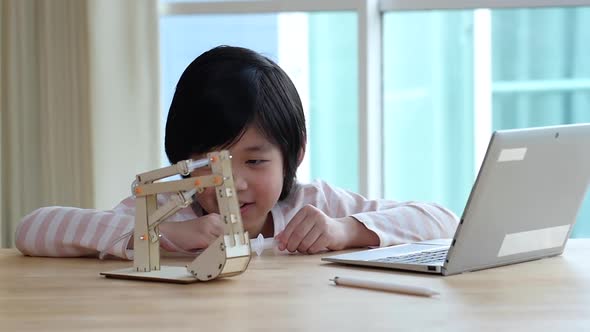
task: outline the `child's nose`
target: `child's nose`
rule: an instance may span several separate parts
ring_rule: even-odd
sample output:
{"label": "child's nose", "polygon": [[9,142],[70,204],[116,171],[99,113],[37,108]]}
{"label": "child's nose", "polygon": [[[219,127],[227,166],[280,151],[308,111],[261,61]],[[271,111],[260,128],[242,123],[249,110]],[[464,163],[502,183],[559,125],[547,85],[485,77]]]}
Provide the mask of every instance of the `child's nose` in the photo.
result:
{"label": "child's nose", "polygon": [[239,175],[239,173],[238,172],[234,172],[233,176],[234,178],[234,183],[236,191],[242,191],[247,189],[247,182],[243,176]]}

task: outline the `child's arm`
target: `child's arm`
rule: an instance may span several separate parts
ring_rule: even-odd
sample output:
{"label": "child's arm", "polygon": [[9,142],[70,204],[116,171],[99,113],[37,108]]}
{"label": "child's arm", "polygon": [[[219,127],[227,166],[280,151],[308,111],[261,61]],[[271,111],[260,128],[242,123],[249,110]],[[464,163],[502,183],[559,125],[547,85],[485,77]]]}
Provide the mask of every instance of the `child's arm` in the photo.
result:
{"label": "child's arm", "polygon": [[[23,254],[33,256],[74,257],[96,255],[100,251],[108,248],[114,240],[134,229],[134,198],[128,198],[111,211],[104,211],[66,207],[46,207],[38,209],[23,218],[16,230],[16,246]],[[127,238],[110,247],[107,252],[112,255],[127,259],[132,259],[132,252],[127,250],[128,238]]]}
{"label": "child's arm", "polygon": [[[334,250],[353,247],[377,245],[384,246],[429,239],[451,237],[455,230],[458,220],[452,212],[436,204],[413,202],[398,202],[382,200],[369,200],[357,194],[330,186],[324,182],[318,182],[308,185],[303,185],[287,200],[281,203],[281,209],[285,215],[285,219],[290,221],[283,233],[278,235],[279,240],[290,250],[294,248],[305,249],[309,252],[317,252],[318,247],[308,247],[304,236],[319,240],[318,243],[327,243],[326,248]],[[323,234],[320,238],[314,233],[323,228]]]}
{"label": "child's arm", "polygon": [[333,250],[340,250],[348,248],[379,245],[379,237],[356,219],[350,216],[339,218],[330,217],[325,213],[312,205],[308,204],[301,208],[290,221],[286,226],[287,227],[274,238],[279,242],[278,249],[292,252],[296,250],[303,253],[317,253],[326,249]]}
{"label": "child's arm", "polygon": [[372,230],[380,237],[380,247],[411,242],[442,238],[452,238],[458,224],[458,219],[454,213],[447,209],[435,203],[417,202],[413,201],[391,204],[391,202],[375,201],[367,205],[372,206],[379,206],[378,210],[374,212],[369,211],[354,213],[352,216],[364,224],[367,228]]}
{"label": "child's arm", "polygon": [[[133,259],[133,234],[135,219],[135,201],[134,197],[129,197],[112,210],[104,211],[66,207],[46,207],[36,210],[24,217],[16,229],[16,246],[23,254],[33,256],[66,257],[95,256],[105,250],[108,254],[126,259]],[[199,218],[199,222],[195,222],[197,217],[190,207],[185,207],[159,226],[162,236],[161,247],[168,251],[182,250],[187,251],[198,248],[205,248],[219,236],[223,233],[223,225],[219,215],[212,214]],[[160,206],[166,202],[166,196],[161,194],[158,198]]]}
{"label": "child's arm", "polygon": [[182,222],[164,222],[159,227],[162,237],[162,247],[169,251],[179,251],[184,252],[206,248],[220,236],[224,234],[224,224],[220,215],[215,213],[211,213],[204,216]]}

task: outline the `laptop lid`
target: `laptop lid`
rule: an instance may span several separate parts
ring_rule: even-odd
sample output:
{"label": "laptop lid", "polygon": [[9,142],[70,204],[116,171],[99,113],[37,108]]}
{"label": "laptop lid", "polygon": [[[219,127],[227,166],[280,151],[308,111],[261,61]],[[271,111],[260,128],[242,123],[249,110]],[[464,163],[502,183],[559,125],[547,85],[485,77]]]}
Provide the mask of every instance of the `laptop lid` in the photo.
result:
{"label": "laptop lid", "polygon": [[590,124],[571,125],[498,131],[493,134],[485,157],[472,190],[450,248],[443,270],[445,275],[509,264],[561,254],[572,230],[580,207],[590,182]]}

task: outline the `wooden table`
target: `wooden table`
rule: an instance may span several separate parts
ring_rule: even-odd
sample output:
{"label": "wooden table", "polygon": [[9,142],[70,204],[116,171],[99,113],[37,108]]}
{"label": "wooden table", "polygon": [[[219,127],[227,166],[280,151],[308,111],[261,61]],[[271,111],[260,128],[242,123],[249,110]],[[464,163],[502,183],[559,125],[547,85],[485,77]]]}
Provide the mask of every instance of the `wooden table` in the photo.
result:
{"label": "wooden table", "polygon": [[[209,282],[185,285],[109,279],[99,276],[99,272],[128,267],[133,262],[113,260],[101,261],[95,258],[65,259],[24,257],[14,249],[0,249],[0,331],[135,331],[158,330],[185,331],[241,331],[266,329],[270,331],[292,330],[347,331],[397,330],[404,329],[446,331],[497,331],[512,330],[551,331],[590,330],[590,239],[572,239],[563,256],[465,274],[446,277],[364,268],[347,267],[319,261],[322,255],[265,255],[253,258],[247,271],[242,276]],[[404,284],[423,286],[439,291],[441,295],[429,298],[334,286],[327,280],[336,275],[360,276],[391,280]],[[163,261],[169,265],[184,265],[191,259],[167,258]]]}

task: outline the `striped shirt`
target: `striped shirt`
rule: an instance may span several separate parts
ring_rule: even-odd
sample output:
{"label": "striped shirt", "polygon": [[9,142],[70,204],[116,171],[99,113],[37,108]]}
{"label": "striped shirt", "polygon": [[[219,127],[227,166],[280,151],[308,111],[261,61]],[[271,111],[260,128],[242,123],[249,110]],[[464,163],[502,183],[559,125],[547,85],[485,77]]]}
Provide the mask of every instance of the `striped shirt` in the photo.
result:
{"label": "striped shirt", "polygon": [[[284,200],[277,203],[271,211],[274,223],[274,235],[284,230],[287,223],[305,205],[312,205],[324,212],[328,217],[337,218],[352,216],[378,235],[381,246],[385,246],[430,239],[452,237],[456,228],[458,220],[452,212],[437,204],[414,202],[397,202],[389,200],[369,200],[358,194],[332,186],[322,181],[315,181],[309,184],[297,184],[293,192]],[[66,257],[94,256],[103,251],[111,255],[126,259],[133,259],[133,250],[126,249],[134,227],[135,199],[129,196],[113,209],[106,211],[57,206],[40,208],[25,216],[18,226],[16,232],[16,246],[24,255],[37,256]],[[168,222],[182,222],[200,217],[202,209],[187,207],[180,210],[174,215],[168,218]],[[158,206],[167,201],[168,195],[158,195]],[[161,246],[168,250],[173,246],[164,239]],[[250,234],[253,238],[259,234]]]}

